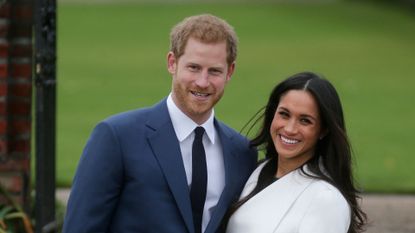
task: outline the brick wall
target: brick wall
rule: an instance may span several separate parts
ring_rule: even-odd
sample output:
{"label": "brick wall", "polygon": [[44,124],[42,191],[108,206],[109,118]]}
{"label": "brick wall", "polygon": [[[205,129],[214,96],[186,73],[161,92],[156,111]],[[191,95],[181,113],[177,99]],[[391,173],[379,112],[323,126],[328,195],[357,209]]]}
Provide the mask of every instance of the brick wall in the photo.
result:
{"label": "brick wall", "polygon": [[33,0],[0,0],[0,184],[4,186],[28,211],[30,188],[30,155],[31,133],[32,71],[32,52]]}

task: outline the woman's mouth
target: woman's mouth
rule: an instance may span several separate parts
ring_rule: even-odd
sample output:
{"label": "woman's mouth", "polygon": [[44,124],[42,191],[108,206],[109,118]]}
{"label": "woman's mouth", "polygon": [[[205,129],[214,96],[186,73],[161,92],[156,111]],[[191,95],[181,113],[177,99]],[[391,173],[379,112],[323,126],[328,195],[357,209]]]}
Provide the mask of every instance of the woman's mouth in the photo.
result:
{"label": "woman's mouth", "polygon": [[300,140],[295,139],[291,139],[284,136],[280,134],[279,136],[281,140],[283,143],[292,145],[300,142]]}

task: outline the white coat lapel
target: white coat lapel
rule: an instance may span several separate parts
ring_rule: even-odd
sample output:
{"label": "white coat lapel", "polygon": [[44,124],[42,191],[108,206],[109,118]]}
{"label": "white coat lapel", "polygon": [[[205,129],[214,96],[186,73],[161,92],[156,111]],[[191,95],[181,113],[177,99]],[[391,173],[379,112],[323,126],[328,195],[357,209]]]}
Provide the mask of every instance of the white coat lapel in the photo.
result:
{"label": "white coat lapel", "polygon": [[275,232],[277,230],[280,223],[288,212],[295,202],[313,181],[314,180],[304,176],[298,169],[281,178],[276,182],[274,184],[275,186],[268,190],[269,194],[267,195],[273,195],[275,199],[281,201],[275,201],[272,206],[277,210],[275,215],[270,215],[270,216],[276,224],[271,232]]}
{"label": "white coat lapel", "polygon": [[[234,216],[233,220],[238,219],[242,221],[234,224],[241,226],[237,228],[245,233],[255,233],[259,232],[264,233],[268,233],[275,232],[281,222],[292,206],[301,194],[313,181],[313,180],[302,175],[298,169],[281,178],[263,190],[253,197],[243,205],[234,213],[241,216]],[[256,185],[259,173],[258,171],[255,177],[247,182],[246,189],[251,189]],[[255,229],[250,229],[250,226],[255,226]],[[246,195],[245,189],[243,195]],[[236,233],[241,231],[232,231]]]}

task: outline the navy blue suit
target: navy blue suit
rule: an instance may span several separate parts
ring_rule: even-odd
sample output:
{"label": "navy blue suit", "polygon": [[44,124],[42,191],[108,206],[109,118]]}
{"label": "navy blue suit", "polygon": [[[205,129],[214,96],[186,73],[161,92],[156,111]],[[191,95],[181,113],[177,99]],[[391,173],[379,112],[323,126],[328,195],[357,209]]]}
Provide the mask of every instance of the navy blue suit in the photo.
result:
{"label": "navy blue suit", "polygon": [[[192,214],[188,187],[179,144],[168,113],[166,99],[152,107],[131,111],[110,117],[97,125],[88,141],[80,160],[73,184],[64,223],[63,233],[103,232],[126,233],[194,233]],[[214,123],[222,144],[225,169],[225,187],[206,230],[206,233],[215,233],[225,213],[231,202],[237,199],[247,179],[255,167],[257,155],[255,150],[249,149],[247,140],[236,132],[215,119]]]}

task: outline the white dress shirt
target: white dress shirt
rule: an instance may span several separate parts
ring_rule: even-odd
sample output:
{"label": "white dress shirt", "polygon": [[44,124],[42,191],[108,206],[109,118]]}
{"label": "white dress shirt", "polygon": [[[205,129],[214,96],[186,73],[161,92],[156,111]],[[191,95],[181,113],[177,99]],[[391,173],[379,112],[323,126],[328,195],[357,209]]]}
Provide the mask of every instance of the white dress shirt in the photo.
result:
{"label": "white dress shirt", "polygon": [[[203,143],[205,151],[208,177],[206,199],[204,207],[202,225],[202,232],[204,232],[208,224],[212,214],[219,200],[225,185],[225,173],[222,146],[218,136],[218,134],[214,126],[214,112],[212,108],[212,113],[208,120],[201,125],[205,129],[205,133],[203,137]],[[190,186],[192,182],[192,145],[194,138],[194,129],[200,125],[196,123],[181,111],[174,102],[170,94],[167,99],[167,105],[169,113],[175,132],[180,144],[180,147],[188,184],[190,191]]]}

